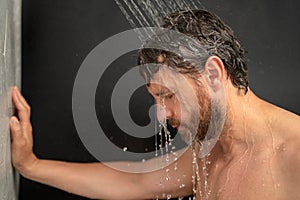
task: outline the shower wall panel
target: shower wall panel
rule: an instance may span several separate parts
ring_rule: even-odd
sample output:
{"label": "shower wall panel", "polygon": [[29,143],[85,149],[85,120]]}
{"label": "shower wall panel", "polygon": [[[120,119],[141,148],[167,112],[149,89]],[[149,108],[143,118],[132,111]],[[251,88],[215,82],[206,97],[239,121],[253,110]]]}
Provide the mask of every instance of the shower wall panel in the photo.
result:
{"label": "shower wall panel", "polygon": [[16,200],[18,195],[18,176],[11,165],[10,142],[9,119],[14,110],[11,100],[11,90],[12,86],[16,85],[20,87],[21,56],[20,54],[21,50],[21,0],[0,0],[0,200]]}

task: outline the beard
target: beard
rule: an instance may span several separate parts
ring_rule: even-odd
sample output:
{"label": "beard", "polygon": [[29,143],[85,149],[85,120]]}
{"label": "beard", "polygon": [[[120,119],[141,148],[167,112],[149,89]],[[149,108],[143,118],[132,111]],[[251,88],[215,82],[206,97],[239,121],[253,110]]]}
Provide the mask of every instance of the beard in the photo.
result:
{"label": "beard", "polygon": [[[182,140],[187,144],[192,144],[192,142],[196,140],[196,141],[204,139],[208,130],[209,125],[211,116],[211,106],[210,99],[208,95],[204,95],[201,97],[198,96],[198,106],[191,106],[189,110],[188,111],[188,117],[184,118],[180,119],[182,120],[171,118],[168,119],[168,123],[173,127],[177,127],[177,131],[180,135]],[[192,109],[196,107],[197,107],[201,110],[198,111],[194,109]],[[187,112],[186,109],[185,112]]]}
{"label": "beard", "polygon": [[202,93],[202,96],[198,95],[199,113],[195,110],[191,109],[189,115],[188,119],[184,119],[180,120],[172,118],[168,120],[171,126],[178,127],[177,130],[181,137],[183,141],[187,144],[191,144],[194,142],[198,142],[202,143],[205,140],[209,140],[214,139],[219,136],[222,130],[224,122],[226,110],[218,98],[212,98],[206,93]]}

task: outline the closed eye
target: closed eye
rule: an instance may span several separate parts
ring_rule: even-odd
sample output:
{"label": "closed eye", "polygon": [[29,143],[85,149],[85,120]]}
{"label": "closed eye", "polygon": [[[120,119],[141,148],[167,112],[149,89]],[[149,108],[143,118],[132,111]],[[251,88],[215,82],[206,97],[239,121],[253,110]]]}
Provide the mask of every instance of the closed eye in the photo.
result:
{"label": "closed eye", "polygon": [[171,99],[176,95],[173,93],[171,93],[165,96],[165,97],[169,99]]}

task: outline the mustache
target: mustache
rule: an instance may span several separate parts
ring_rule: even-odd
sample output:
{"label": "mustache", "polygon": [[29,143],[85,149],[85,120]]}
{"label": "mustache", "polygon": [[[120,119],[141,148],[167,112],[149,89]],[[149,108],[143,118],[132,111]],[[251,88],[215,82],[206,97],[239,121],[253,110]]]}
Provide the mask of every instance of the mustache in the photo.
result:
{"label": "mustache", "polygon": [[177,127],[178,128],[179,127],[181,123],[180,120],[175,119],[173,118],[169,118],[171,119],[167,119],[167,125],[171,126],[173,129],[173,127]]}

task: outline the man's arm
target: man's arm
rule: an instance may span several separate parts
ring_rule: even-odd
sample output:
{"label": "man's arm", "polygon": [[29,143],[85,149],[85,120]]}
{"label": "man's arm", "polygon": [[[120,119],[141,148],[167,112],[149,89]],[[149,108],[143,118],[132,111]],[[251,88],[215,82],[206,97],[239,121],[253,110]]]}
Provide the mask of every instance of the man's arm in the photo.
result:
{"label": "man's arm", "polygon": [[13,116],[10,121],[12,140],[12,161],[15,168],[26,178],[64,190],[68,192],[87,197],[97,199],[146,199],[159,197],[164,199],[170,193],[172,197],[179,196],[184,196],[190,194],[192,190],[191,185],[192,168],[191,167],[192,160],[190,151],[187,151],[178,159],[177,164],[174,163],[167,167],[156,171],[142,174],[132,173],[128,173],[112,169],[103,164],[99,163],[82,164],[76,163],[38,159],[32,151],[33,144],[32,135],[32,129],[30,121],[30,108],[26,101],[16,88],[14,88],[12,94],[13,101],[15,105],[17,116]]}

